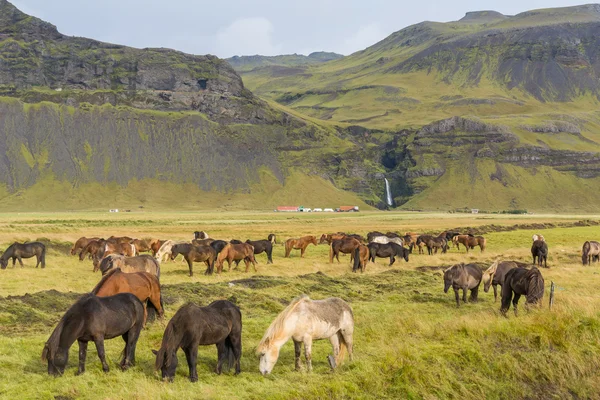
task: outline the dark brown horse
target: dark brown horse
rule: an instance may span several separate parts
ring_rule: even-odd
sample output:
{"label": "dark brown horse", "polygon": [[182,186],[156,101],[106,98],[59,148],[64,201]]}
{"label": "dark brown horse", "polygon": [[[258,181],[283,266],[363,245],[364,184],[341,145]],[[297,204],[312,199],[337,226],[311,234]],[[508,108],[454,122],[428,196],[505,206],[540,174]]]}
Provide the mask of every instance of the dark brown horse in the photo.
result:
{"label": "dark brown horse", "polygon": [[124,370],[135,363],[135,349],[139,335],[144,325],[144,307],[141,301],[134,295],[130,293],[121,293],[108,297],[99,297],[90,293],[81,297],[63,316],[45,344],[42,355],[42,360],[48,362],[48,375],[62,375],[68,362],[69,349],[77,339],[79,346],[79,365],[78,374],[85,372],[85,366],[88,341],[94,341],[103,367],[104,372],[109,372],[109,367],[105,359],[104,340],[120,336],[124,339],[126,344],[120,366]]}
{"label": "dark brown horse", "polygon": [[429,255],[437,254],[439,248],[441,251],[441,253],[446,253],[449,247],[447,239],[444,237],[429,237],[425,242]]}
{"label": "dark brown horse", "polygon": [[188,365],[190,382],[198,381],[197,364],[198,346],[215,344],[218,352],[218,359],[215,373],[220,374],[224,363],[227,362],[229,368],[235,367],[235,375],[240,373],[240,361],[242,354],[242,318],[240,309],[231,302],[224,300],[218,300],[205,307],[200,307],[192,303],[188,303],[180,308],[169,322],[164,333],[160,350],[152,352],[156,355],[155,368],[161,370],[162,378],[173,382],[178,362],[176,354],[179,348],[183,349]]}
{"label": "dark brown horse", "polygon": [[484,284],[484,292],[488,293],[490,286],[493,286],[494,296],[495,301],[497,301],[497,286],[503,287],[505,275],[508,271],[519,266],[519,264],[515,262],[511,261],[501,261],[503,262],[495,261],[483,274],[482,280]]}
{"label": "dark brown horse", "polygon": [[228,270],[231,270],[231,261],[244,261],[246,266],[245,272],[249,271],[250,262],[253,266],[256,273],[256,261],[254,255],[254,249],[252,245],[246,243],[238,244],[234,244],[228,243],[218,255],[216,263],[218,273],[221,273],[223,269],[223,264],[226,259],[228,263]]}
{"label": "dark brown horse", "polygon": [[124,273],[118,267],[105,274],[100,281],[92,291],[93,294],[100,297],[106,297],[121,293],[133,293],[144,305],[144,311],[145,313],[144,324],[146,320],[146,303],[150,302],[158,312],[159,318],[163,318],[164,312],[162,306],[160,284],[158,278],[154,275],[144,272]]}
{"label": "dark brown horse", "polygon": [[80,237],[74,244],[70,251],[70,255],[75,255],[82,250],[88,245],[90,241],[95,240],[99,240],[99,238],[95,237],[94,238]]}
{"label": "dark brown horse", "polygon": [[96,240],[92,240],[80,251],[79,256],[79,261],[83,261],[86,255],[93,258],[95,256],[101,258],[104,253],[104,249],[106,242],[104,239],[100,239]]}
{"label": "dark brown horse", "polygon": [[367,245],[369,252],[369,259],[373,262],[375,262],[376,257],[385,258],[389,257],[390,261],[389,266],[392,266],[395,262],[395,257],[398,256],[402,258],[407,262],[409,261],[409,250],[395,243],[386,243],[384,244],[372,242]]}
{"label": "dark brown horse", "polygon": [[534,241],[531,249],[531,253],[533,258],[533,264],[536,265],[536,259],[537,257],[538,266],[542,268],[542,262],[544,263],[544,267],[548,268],[547,267],[548,245],[544,240],[537,239],[539,240]]}
{"label": "dark brown horse", "polygon": [[299,249],[301,253],[301,258],[303,258],[306,249],[308,245],[312,243],[316,246],[317,245],[317,241],[315,236],[306,236],[296,239],[288,239],[285,243],[285,256],[286,258],[290,257],[290,254],[293,249]]}
{"label": "dark brown horse", "polygon": [[117,244],[122,243],[127,243],[131,244],[132,243],[134,239],[130,237],[126,236],[116,237],[118,236],[110,236],[106,241],[108,242]]}
{"label": "dark brown horse", "polygon": [[591,264],[593,260],[598,258],[600,255],[600,243],[596,241],[586,241],[582,248],[582,259],[583,265]]}
{"label": "dark brown horse", "polygon": [[360,244],[354,251],[354,255],[353,272],[357,272],[360,268],[361,274],[366,268],[366,266],[369,260],[370,253],[369,252],[369,248],[365,245]]}
{"label": "dark brown horse", "polygon": [[343,238],[345,239],[336,240],[332,241],[330,247],[329,258],[329,262],[332,263],[335,257],[340,264],[339,255],[341,253],[348,254],[352,254],[351,263],[353,260],[353,255],[354,251],[361,243],[360,241],[354,238],[348,237]]}
{"label": "dark brown horse", "polygon": [[41,268],[45,268],[45,262],[46,248],[44,244],[40,242],[33,242],[19,243],[15,242],[6,249],[0,257],[0,269],[6,269],[9,259],[12,259],[12,264],[14,268],[17,259],[22,267],[24,266],[22,258],[30,258],[35,256],[37,261],[36,264],[36,269],[41,263]]}
{"label": "dark brown horse", "polygon": [[105,244],[104,251],[102,259],[111,254],[118,254],[131,257],[135,256],[136,254],[135,246],[133,244],[126,242],[110,242],[107,240]]}
{"label": "dark brown horse", "polygon": [[267,264],[273,264],[272,255],[272,249],[273,243],[269,240],[262,240],[252,241],[248,239],[246,243],[254,247],[254,254],[260,254],[264,252],[267,256]]}
{"label": "dark brown horse", "polygon": [[210,246],[215,240],[211,238],[206,238],[208,239],[196,239],[192,240],[192,244],[198,246]]}
{"label": "dark brown horse", "polygon": [[428,246],[426,245],[429,240],[434,239],[434,236],[430,235],[421,235],[417,237],[416,241],[416,245],[417,245],[419,249],[418,253],[420,254],[424,254],[424,248]]}
{"label": "dark brown horse", "polygon": [[187,243],[183,244],[175,244],[171,250],[171,260],[175,259],[177,255],[182,254],[188,265],[189,269],[189,277],[193,276],[193,262],[204,262],[207,267],[205,275],[213,274],[214,265],[217,255],[216,251],[210,246],[198,246]]}
{"label": "dark brown horse", "polygon": [[482,278],[482,271],[474,264],[458,264],[449,268],[444,271],[444,293],[447,293],[451,285],[454,289],[457,308],[460,306],[459,295],[459,290],[463,289],[463,302],[467,303],[467,291],[471,290],[470,300],[474,302],[478,300],[478,291]]}
{"label": "dark brown horse", "polygon": [[526,306],[532,304],[540,304],[544,294],[544,280],[539,269],[535,267],[528,269],[518,267],[510,270],[506,274],[504,280],[504,284],[502,288],[502,303],[500,311],[505,316],[510,307],[511,301],[513,305],[515,316],[517,315],[517,306],[521,295],[526,295]]}

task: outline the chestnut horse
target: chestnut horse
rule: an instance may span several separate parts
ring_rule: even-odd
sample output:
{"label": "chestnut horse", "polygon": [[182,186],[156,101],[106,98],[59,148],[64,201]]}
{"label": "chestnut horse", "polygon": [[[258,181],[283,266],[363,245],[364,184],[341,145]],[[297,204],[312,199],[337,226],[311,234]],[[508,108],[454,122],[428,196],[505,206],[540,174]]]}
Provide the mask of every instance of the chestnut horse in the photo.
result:
{"label": "chestnut horse", "polygon": [[354,250],[361,244],[360,241],[354,238],[346,237],[347,238],[332,241],[330,246],[329,259],[329,264],[333,263],[334,256],[340,264],[339,255],[340,252],[346,254],[351,254],[351,263],[353,260],[354,254]]}
{"label": "chestnut horse", "polygon": [[353,272],[357,272],[360,268],[361,274],[366,268],[366,266],[369,260],[370,253],[369,248],[365,245],[360,244],[354,251],[354,257]]}
{"label": "chestnut horse", "polygon": [[89,257],[93,257],[96,255],[101,258],[104,252],[104,247],[106,243],[104,239],[99,239],[97,240],[92,240],[80,251],[79,256],[79,260],[82,262],[86,255],[89,255]]}
{"label": "chestnut horse", "polygon": [[306,248],[310,244],[318,245],[317,240],[315,236],[306,236],[296,239],[288,239],[285,243],[285,257],[288,258],[290,257],[290,254],[293,249],[299,249],[301,252],[301,257],[303,259]]}
{"label": "chestnut horse", "polygon": [[135,247],[136,255],[140,255],[138,254],[142,252],[147,252],[151,251],[150,241],[149,240],[141,239],[134,239],[131,244]]}
{"label": "chestnut horse", "polygon": [[243,260],[246,265],[245,273],[249,271],[250,262],[253,266],[256,273],[256,263],[254,255],[254,247],[251,245],[246,243],[238,244],[234,244],[228,243],[221,251],[218,255],[216,263],[217,265],[217,272],[221,274],[223,267],[223,263],[226,259],[228,263],[228,270],[231,270],[231,261],[239,261]]}
{"label": "chestnut horse", "polygon": [[146,304],[148,300],[155,307],[158,312],[159,318],[163,318],[164,312],[162,306],[160,284],[158,278],[151,274],[146,272],[124,273],[119,268],[115,268],[102,277],[100,281],[92,291],[92,293],[99,297],[106,297],[121,293],[131,293],[137,297],[144,305],[144,325],[147,318]]}
{"label": "chestnut horse", "polygon": [[99,240],[100,239],[96,237],[92,238],[80,237],[74,244],[70,251],[71,256],[76,254],[85,248],[91,241],[95,240]]}
{"label": "chestnut horse", "polygon": [[335,240],[340,240],[346,237],[346,234],[342,232],[336,232],[338,233],[328,234],[322,234],[319,241],[319,244],[323,244],[326,243],[330,244]]}
{"label": "chestnut horse", "polygon": [[155,257],[157,253],[162,246],[166,241],[167,240],[153,239],[150,242],[150,247],[152,254],[153,257]]}

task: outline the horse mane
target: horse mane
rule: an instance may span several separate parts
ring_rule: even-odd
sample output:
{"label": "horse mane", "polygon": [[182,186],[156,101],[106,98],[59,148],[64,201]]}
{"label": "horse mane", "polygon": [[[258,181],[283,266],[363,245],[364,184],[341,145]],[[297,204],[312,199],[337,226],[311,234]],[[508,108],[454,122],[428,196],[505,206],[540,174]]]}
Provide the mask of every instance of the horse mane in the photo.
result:
{"label": "horse mane", "polygon": [[177,332],[174,328],[175,324],[178,324],[183,315],[182,311],[185,311],[193,305],[193,303],[187,303],[179,309],[169,322],[165,330],[161,344],[161,347],[157,353],[155,364],[155,368],[156,370],[160,369],[163,365],[168,368],[170,367],[173,361],[173,352],[178,349],[181,344],[183,337],[183,331]]}
{"label": "horse mane", "polygon": [[103,276],[99,282],[94,288],[91,292],[92,294],[96,294],[110,277],[118,271],[121,272],[121,268],[112,268],[108,273]]}
{"label": "horse mane", "polygon": [[[490,279],[490,283],[492,281],[495,274],[498,266],[499,264],[499,260],[497,260],[485,271],[484,272],[483,276],[487,275],[485,274],[489,275]],[[484,280],[483,278],[482,281]]]}
{"label": "horse mane", "polygon": [[527,288],[527,295],[526,295],[528,303],[536,303],[543,298],[544,292],[544,281],[542,276],[540,272],[537,268],[533,268],[527,272],[528,285]]}
{"label": "horse mane", "polygon": [[276,318],[270,325],[258,346],[257,351],[259,352],[268,347],[273,340],[279,335],[283,328],[285,321],[298,305],[303,302],[310,301],[310,298],[304,294],[300,296],[295,298]]}

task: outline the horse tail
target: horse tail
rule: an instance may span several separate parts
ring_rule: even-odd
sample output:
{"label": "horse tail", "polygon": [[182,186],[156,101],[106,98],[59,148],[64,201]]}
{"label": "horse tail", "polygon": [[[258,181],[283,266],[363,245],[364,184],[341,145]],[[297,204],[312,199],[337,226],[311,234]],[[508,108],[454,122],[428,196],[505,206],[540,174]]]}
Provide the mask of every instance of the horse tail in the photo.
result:
{"label": "horse tail", "polygon": [[348,346],[344,337],[342,333],[338,331],[337,336],[338,334],[339,344],[339,349],[338,356],[336,360],[336,365],[340,365],[344,358],[347,351]]}
{"label": "horse tail", "polygon": [[586,241],[583,246],[582,251],[582,259],[583,265],[587,265],[588,261],[589,253],[591,247],[591,243],[588,241]]}
{"label": "horse tail", "polygon": [[353,268],[353,272],[356,272],[359,268],[360,270],[360,247],[357,247],[354,252],[354,259]]}
{"label": "horse tail", "polygon": [[527,296],[527,303],[536,303],[542,299],[544,294],[544,280],[539,270],[536,268],[530,271],[531,276],[529,280]]}
{"label": "horse tail", "polygon": [[100,281],[94,288],[91,292],[93,294],[97,294],[98,292],[110,277],[118,271],[121,272],[120,268],[113,268],[102,277]]}
{"label": "horse tail", "polygon": [[517,269],[512,269],[506,274],[504,284],[502,285],[501,296],[501,306],[500,310],[502,314],[506,314],[510,307],[513,296],[512,281],[514,274]]}
{"label": "horse tail", "polygon": [[227,369],[231,369],[234,365],[235,361],[235,356],[234,347],[230,337],[229,335],[228,337],[226,337],[223,344],[224,348],[223,347],[224,353],[222,357],[227,361]]}

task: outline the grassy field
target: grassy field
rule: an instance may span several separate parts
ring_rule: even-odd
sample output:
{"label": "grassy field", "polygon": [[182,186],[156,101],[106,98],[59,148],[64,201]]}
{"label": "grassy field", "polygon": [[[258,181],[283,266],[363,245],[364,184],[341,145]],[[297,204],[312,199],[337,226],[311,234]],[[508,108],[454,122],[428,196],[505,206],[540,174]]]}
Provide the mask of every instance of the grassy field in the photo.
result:
{"label": "grassy field", "polygon": [[[0,243],[3,248],[15,240],[41,239],[50,244],[46,270],[35,270],[30,259],[25,266],[0,271],[0,397],[7,398],[73,399],[78,398],[270,398],[536,398],[566,397],[595,398],[600,389],[600,380],[596,372],[600,364],[600,297],[597,293],[599,267],[581,267],[580,247],[584,240],[599,239],[599,226],[572,226],[579,220],[598,220],[598,215],[551,215],[506,216],[367,212],[355,214],[286,214],[237,212],[217,213],[146,213],[123,214],[91,213],[0,214]],[[347,255],[340,264],[328,264],[328,246],[309,246],[305,260],[296,255],[284,260],[282,245],[275,246],[273,265],[266,265],[265,255],[259,255],[258,273],[225,272],[220,276],[203,276],[203,268],[197,264],[194,278],[187,277],[187,267],[179,261],[163,263],[161,279],[167,319],[149,324],[139,337],[136,366],[124,373],[116,367],[123,344],[119,338],[105,342],[111,372],[103,373],[93,345],[89,347],[86,374],[76,377],[77,349],[73,346],[65,376],[50,378],[40,358],[42,347],[60,317],[79,295],[90,290],[99,281],[89,261],[80,262],[66,254],[72,241],[83,235],[125,235],[188,240],[198,228],[217,238],[261,239],[274,232],[280,239],[342,230],[364,234],[371,230],[435,232],[458,227],[485,229],[489,245],[485,253],[450,250],[450,254],[431,256],[412,254],[408,263],[402,261],[389,268],[383,259],[368,265],[366,274],[351,274]],[[315,299],[337,296],[351,303],[355,316],[355,360],[330,373],[326,359],[331,350],[328,341],[316,342],[313,348],[313,373],[293,371],[293,344],[285,344],[271,376],[260,376],[254,350],[268,325],[290,300],[304,292]],[[240,306],[244,317],[242,375],[215,375],[216,351],[213,346],[201,347],[198,361],[199,383],[189,383],[183,353],[179,353],[180,362],[174,384],[163,383],[154,371],[152,349],[158,349],[166,322],[187,300],[204,305],[216,299],[228,299]],[[452,294],[443,294],[442,268],[460,262],[476,262],[486,266],[497,259],[530,260],[529,250],[532,233],[542,232],[550,246],[549,269],[542,271],[546,281],[546,295],[552,280],[557,288],[554,308],[549,312],[545,296],[544,307],[502,318],[491,293],[480,293],[480,302],[455,308]],[[503,231],[516,224],[524,228]]]}

